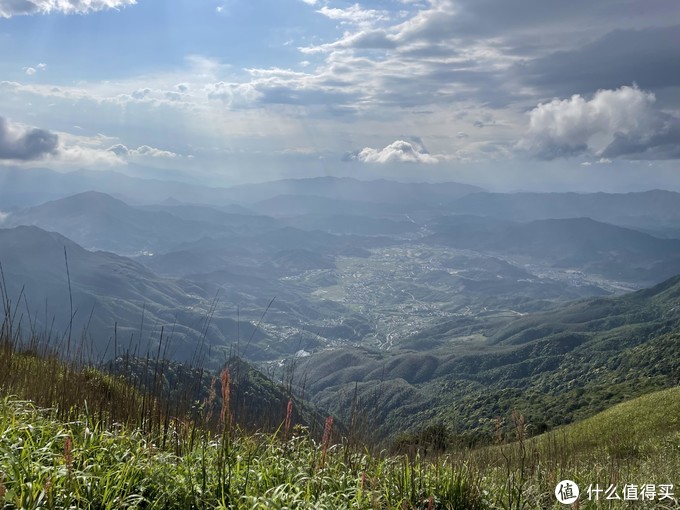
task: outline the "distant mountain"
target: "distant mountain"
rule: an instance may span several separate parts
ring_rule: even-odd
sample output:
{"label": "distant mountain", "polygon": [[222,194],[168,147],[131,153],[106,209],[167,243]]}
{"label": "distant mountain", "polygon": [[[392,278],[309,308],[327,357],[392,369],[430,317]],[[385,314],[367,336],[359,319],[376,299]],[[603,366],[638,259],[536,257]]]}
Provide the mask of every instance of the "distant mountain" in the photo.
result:
{"label": "distant mountain", "polygon": [[400,204],[413,203],[447,203],[454,199],[470,193],[481,192],[481,188],[464,184],[450,183],[427,184],[423,183],[401,183],[383,180],[371,181],[362,181],[346,178],[325,177],[306,179],[295,179],[237,186],[229,188],[204,186],[194,182],[190,183],[167,180],[145,179],[107,171],[91,171],[81,170],[67,174],[44,169],[28,169],[12,167],[0,167],[0,210],[37,205],[43,202],[87,191],[97,191],[122,197],[131,204],[160,204],[170,199],[189,204],[205,204],[223,207],[235,203],[251,203],[269,199],[279,195],[309,195],[353,201]]}
{"label": "distant mountain", "polygon": [[160,203],[171,198],[179,199],[183,202],[189,202],[225,205],[230,202],[224,195],[224,189],[179,182],[137,178],[114,172],[81,170],[67,173],[63,173],[45,169],[31,169],[7,167],[0,167],[0,210],[7,204],[23,207],[37,205],[47,200],[52,200],[88,191],[95,191],[123,197],[131,203],[140,204]]}
{"label": "distant mountain", "polygon": [[[53,338],[64,346],[70,318],[69,274],[75,314],[72,329],[72,339],[79,344],[85,330],[86,338],[83,348],[98,357],[105,352],[112,354],[114,327],[117,323],[120,346],[131,341],[142,351],[158,339],[161,326],[166,326],[166,335],[173,337],[175,359],[186,359],[192,356],[204,337],[217,359],[240,328],[243,335],[253,335],[255,342],[268,337],[244,319],[240,325],[233,319],[217,314],[209,321],[214,294],[203,285],[183,280],[161,278],[139,263],[111,253],[88,251],[59,234],[45,231],[33,226],[23,226],[10,229],[0,229],[0,257],[8,295],[18,308],[17,318],[25,332],[35,329],[39,334],[47,330],[60,338]],[[67,273],[65,251],[68,258],[69,273]]]}
{"label": "distant mountain", "polygon": [[268,232],[216,238],[203,238],[197,241],[185,243],[173,251],[151,257],[141,257],[139,260],[158,273],[178,276],[196,273],[198,267],[203,272],[211,272],[226,269],[232,272],[276,278],[299,273],[305,270],[332,268],[336,256],[345,256],[366,257],[370,255],[369,248],[392,245],[396,242],[387,237],[365,237],[350,235],[335,235],[317,230],[307,231],[290,227],[283,227]]}
{"label": "distant mountain", "polygon": [[164,211],[186,219],[198,221],[203,221],[211,223],[219,222],[223,219],[228,219],[234,216],[246,216],[257,215],[254,211],[237,204],[230,204],[223,206],[210,206],[199,204],[184,203],[173,199],[169,199],[160,204],[156,204],[140,206],[140,208],[157,211]]}
{"label": "distant mountain", "polygon": [[451,182],[433,184],[427,183],[403,183],[384,180],[362,181],[350,178],[322,177],[303,179],[290,179],[258,184],[239,185],[229,189],[232,198],[250,202],[257,202],[270,199],[282,195],[301,195],[322,197],[348,201],[404,205],[409,204],[444,203],[456,198],[472,193],[477,193],[484,190],[475,186]]}
{"label": "distant mountain", "polygon": [[[302,195],[279,195],[272,198],[250,204],[250,208],[259,213],[285,220],[289,225],[305,227],[305,225],[315,226],[322,230],[331,230],[338,226],[353,233],[362,226],[348,226],[348,221],[355,221],[362,224],[364,218],[371,222],[370,235],[378,235],[377,227],[385,226],[386,230],[380,234],[388,234],[395,230],[395,222],[415,223],[413,218],[419,220],[423,217],[428,218],[439,215],[446,211],[429,202],[419,203],[412,203],[406,202],[401,204],[391,203],[367,202],[326,197]],[[390,219],[393,223],[383,221]]]}
{"label": "distant mountain", "polygon": [[634,230],[598,222],[588,218],[579,218],[540,220],[527,223],[517,223],[498,219],[469,216],[451,216],[440,219],[432,228],[436,232],[427,238],[426,242],[458,248],[523,256],[548,262],[556,267],[580,269],[623,281],[656,283],[680,272],[680,239],[662,239]]}
{"label": "distant mountain", "polygon": [[680,193],[661,190],[618,194],[602,193],[581,194],[577,193],[515,193],[511,194],[489,193],[470,194],[455,200],[450,205],[450,211],[455,213],[487,216],[523,222],[542,219],[562,219],[580,217],[586,217],[607,223],[638,228],[647,228],[653,231],[662,232],[671,229],[677,233],[677,226],[680,221]]}
{"label": "distant mountain", "polygon": [[420,225],[406,219],[397,219],[403,217],[403,213],[398,214],[396,219],[390,219],[382,217],[362,216],[353,210],[349,213],[341,214],[335,214],[322,211],[318,212],[308,212],[304,215],[287,218],[281,222],[294,227],[306,230],[319,230],[331,233],[342,234],[350,234],[376,236],[401,236],[414,234],[420,229]]}
{"label": "distant mountain", "polygon": [[291,195],[280,195],[250,204],[251,208],[260,213],[280,218],[288,218],[302,216],[326,216],[336,214],[356,214],[366,216],[390,216],[403,214],[402,209],[392,204],[381,204],[361,202],[352,200],[339,199],[327,197],[289,194]]}
{"label": "distant mountain", "polygon": [[[136,254],[143,251],[151,251],[166,250],[185,242],[199,239],[209,234],[218,235],[228,235],[234,233],[224,221],[216,220],[210,223],[191,219],[185,219],[167,212],[134,208],[121,201],[103,193],[89,191],[12,213],[2,222],[2,226],[9,227],[24,225],[34,225],[46,230],[58,232],[88,249],[106,250],[121,254]],[[214,216],[226,215],[215,210]]]}
{"label": "distant mountain", "polygon": [[618,297],[583,300],[563,305],[556,309],[520,318],[497,331],[491,338],[494,343],[518,345],[530,342],[537,338],[569,333],[592,333],[612,330],[619,333],[615,343],[620,346],[629,346],[638,344],[651,335],[673,332],[680,323],[680,274],[652,287]]}
{"label": "distant mountain", "polygon": [[266,216],[259,215],[251,210],[234,204],[222,208],[187,204],[177,204],[175,205],[153,205],[140,207],[140,209],[151,211],[164,212],[188,221],[199,222],[211,225],[214,229],[210,232],[215,235],[230,231],[239,234],[248,234],[263,233],[283,226],[274,219]]}

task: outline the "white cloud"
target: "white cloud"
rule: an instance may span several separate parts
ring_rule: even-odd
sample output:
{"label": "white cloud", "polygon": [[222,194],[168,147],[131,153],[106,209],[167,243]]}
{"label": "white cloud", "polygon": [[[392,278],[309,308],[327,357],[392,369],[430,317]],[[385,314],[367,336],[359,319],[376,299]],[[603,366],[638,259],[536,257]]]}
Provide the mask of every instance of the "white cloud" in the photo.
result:
{"label": "white cloud", "polygon": [[4,212],[0,210],[0,224],[4,223],[6,219],[10,216],[10,213],[6,212]]}
{"label": "white cloud", "polygon": [[47,67],[48,66],[44,63],[39,63],[35,67],[31,66],[22,68],[26,75],[31,76],[35,75],[39,71],[46,71]]}
{"label": "white cloud", "polygon": [[680,129],[680,119],[656,108],[654,94],[641,90],[636,86],[625,86],[614,90],[600,90],[589,100],[577,94],[568,99],[556,99],[548,103],[541,103],[529,113],[529,130],[516,146],[520,149],[526,150],[542,159],[550,159],[585,154],[601,157],[600,162],[605,162],[609,157],[638,155],[651,150],[655,151],[662,150],[669,158],[678,148],[678,140],[672,141],[673,134]]}
{"label": "white cloud", "polygon": [[177,157],[177,154],[173,152],[151,147],[147,145],[143,145],[131,151],[130,150],[131,154],[136,155],[147,156],[157,158],[173,158]]}
{"label": "white cloud", "polygon": [[325,6],[318,10],[317,12],[331,19],[339,21],[343,23],[362,24],[370,24],[376,21],[388,19],[389,17],[388,13],[384,11],[380,11],[369,9],[362,9],[359,4],[354,4],[349,7],[344,9],[338,8],[332,8]]}
{"label": "white cloud", "polygon": [[115,144],[106,150],[122,158],[134,158],[140,156],[154,158],[174,158],[178,156],[176,153],[169,151],[163,150],[145,145],[140,146],[135,149],[130,149],[126,146],[122,144]]}
{"label": "white cloud", "polygon": [[108,9],[113,9],[136,4],[136,0],[0,0],[0,17],[9,18],[16,15],[47,14],[54,12],[58,12],[68,14],[83,14]]}
{"label": "white cloud", "polygon": [[250,105],[260,97],[260,95],[252,84],[244,83],[229,83],[221,81],[204,86],[208,99],[215,100],[221,100],[227,105],[234,108],[243,107]]}
{"label": "white cloud", "polygon": [[59,150],[48,162],[50,166],[70,169],[75,168],[89,168],[96,169],[104,167],[114,167],[124,165],[124,161],[114,153],[98,148],[89,147],[84,145],[63,145]]}
{"label": "white cloud", "polygon": [[398,140],[381,149],[377,149],[366,147],[349,158],[366,163],[386,164],[391,163],[419,163],[434,164],[439,162],[439,158],[428,153],[420,143],[413,141]]}

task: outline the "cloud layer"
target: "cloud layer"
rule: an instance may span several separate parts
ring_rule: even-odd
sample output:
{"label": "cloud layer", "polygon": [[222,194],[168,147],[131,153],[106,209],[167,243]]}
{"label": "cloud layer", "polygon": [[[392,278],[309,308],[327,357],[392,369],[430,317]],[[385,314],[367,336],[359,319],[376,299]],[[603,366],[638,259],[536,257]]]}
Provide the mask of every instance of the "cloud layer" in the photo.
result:
{"label": "cloud layer", "polygon": [[66,14],[85,14],[91,12],[122,7],[130,5],[136,4],[136,0],[0,0],[0,17],[7,18],[18,15],[47,14],[53,12],[58,12]]}
{"label": "cloud layer", "polygon": [[5,117],[0,117],[0,160],[18,160],[27,161],[40,159],[45,156],[56,152],[59,140],[57,135],[46,130],[37,128],[26,128],[10,122]]}

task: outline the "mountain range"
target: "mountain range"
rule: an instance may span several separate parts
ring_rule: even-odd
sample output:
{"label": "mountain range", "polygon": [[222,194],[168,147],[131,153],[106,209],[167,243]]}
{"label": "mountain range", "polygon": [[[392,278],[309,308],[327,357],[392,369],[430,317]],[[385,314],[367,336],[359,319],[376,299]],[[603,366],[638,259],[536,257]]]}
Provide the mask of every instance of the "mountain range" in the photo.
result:
{"label": "mountain range", "polygon": [[287,378],[314,403],[339,415],[363,405],[373,441],[440,419],[453,423],[460,433],[489,434],[492,418],[518,407],[539,430],[586,417],[616,402],[677,383],[677,347],[680,246],[673,224],[680,215],[680,194],[658,191],[624,194],[494,194],[460,183],[420,184],[328,178],[290,180],[220,189],[89,172],[71,174],[3,168],[0,172],[0,248],[4,295],[11,299],[23,331],[39,332],[64,349],[80,349],[95,359],[110,357],[128,344],[142,354],[159,343],[161,333],[172,342],[171,356],[179,361],[200,359],[213,368],[230,353],[245,357],[276,378]]}

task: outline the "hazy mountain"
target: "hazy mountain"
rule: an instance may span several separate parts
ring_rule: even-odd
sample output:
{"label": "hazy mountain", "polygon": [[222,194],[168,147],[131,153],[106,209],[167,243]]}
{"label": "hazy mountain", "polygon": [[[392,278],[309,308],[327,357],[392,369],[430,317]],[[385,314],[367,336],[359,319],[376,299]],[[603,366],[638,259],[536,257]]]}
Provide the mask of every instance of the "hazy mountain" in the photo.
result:
{"label": "hazy mountain", "polygon": [[229,230],[239,234],[250,234],[266,232],[283,226],[273,218],[260,215],[243,207],[236,205],[229,205],[222,208],[188,204],[178,204],[172,205],[164,204],[162,205],[152,205],[140,207],[144,210],[165,212],[188,221],[199,222],[211,225],[214,229],[209,233],[219,234]]}
{"label": "hazy mountain", "polygon": [[278,229],[255,235],[244,235],[215,238],[203,238],[195,242],[185,243],[174,251],[149,257],[143,257],[138,260],[161,274],[184,275],[196,272],[197,267],[204,273],[225,269],[238,272],[251,272],[255,274],[276,277],[299,273],[304,270],[333,268],[335,256],[365,257],[369,255],[368,248],[393,244],[391,239],[383,237],[364,237],[348,235],[335,235],[320,231],[306,231],[290,227],[283,227]]}
{"label": "hazy mountain", "polygon": [[436,233],[426,238],[427,242],[460,248],[524,256],[548,262],[556,267],[580,269],[614,279],[653,283],[658,282],[680,272],[680,240],[659,238],[634,230],[606,224],[587,218],[579,218],[540,220],[527,223],[517,223],[489,218],[465,216],[454,216],[440,219],[439,223],[433,226]]}
{"label": "hazy mountain", "polygon": [[199,220],[203,218],[207,221],[212,221],[214,218],[214,211],[236,215],[251,215],[255,214],[252,210],[238,204],[215,205],[209,206],[203,204],[189,203],[178,200],[174,198],[168,198],[161,203],[141,206],[153,210],[164,210],[189,219],[195,219]]}
{"label": "hazy mountain", "polygon": [[674,228],[677,234],[677,226],[680,219],[680,193],[661,190],[619,194],[603,193],[580,194],[576,193],[516,193],[512,194],[484,193],[470,194],[456,200],[450,204],[450,210],[454,213],[487,216],[524,222],[541,219],[562,219],[578,217],[588,217],[602,222],[625,226],[644,228],[661,232]]}
{"label": "hazy mountain", "polygon": [[[89,191],[12,213],[3,221],[3,226],[34,225],[46,230],[58,232],[87,248],[111,251],[121,254],[134,254],[144,251],[166,250],[183,242],[195,240],[210,234],[227,235],[233,233],[225,221],[216,220],[210,223],[191,219],[185,219],[164,211],[156,211],[134,208],[121,201],[103,193]],[[215,210],[215,216],[227,214]]]}
{"label": "hazy mountain", "polygon": [[[87,331],[87,348],[101,355],[111,341],[116,323],[121,341],[127,344],[133,334],[135,339],[133,345],[143,350],[150,342],[156,341],[161,326],[166,326],[166,334],[171,334],[175,341],[174,356],[181,359],[195,351],[204,335],[209,343],[224,346],[228,339],[236,338],[236,332],[239,327],[234,319],[216,316],[208,322],[213,296],[204,286],[184,280],[161,278],[142,265],[127,258],[110,253],[88,251],[59,234],[45,231],[35,227],[22,226],[10,229],[0,229],[0,258],[9,297],[17,304],[23,330],[28,332],[35,321],[38,331],[50,330],[53,335],[63,336],[68,330],[70,311],[69,285],[64,251],[67,255],[74,312],[73,339],[80,339],[83,329]],[[244,334],[251,334],[253,327],[244,320],[240,327]],[[254,332],[256,341],[266,337],[262,332]]]}
{"label": "hazy mountain", "polygon": [[289,179],[259,184],[240,185],[229,189],[232,199],[250,202],[264,201],[282,195],[301,195],[314,196],[349,201],[396,204],[400,205],[418,203],[445,202],[468,194],[483,191],[478,187],[470,185],[451,182],[433,184],[425,183],[402,183],[384,180],[364,181],[348,178],[323,177],[304,179]]}
{"label": "hazy mountain", "polygon": [[327,232],[339,234],[394,236],[412,235],[420,229],[419,225],[413,221],[396,219],[389,219],[380,217],[362,216],[353,211],[349,214],[329,214],[322,211],[318,213],[308,213],[304,215],[283,219],[282,223],[298,228],[308,230],[321,230]]}
{"label": "hazy mountain", "polygon": [[251,208],[260,213],[280,218],[296,217],[305,215],[314,216],[322,216],[348,214],[354,214],[368,216],[388,217],[395,216],[403,216],[403,206],[397,206],[393,204],[384,204],[361,202],[352,200],[338,199],[327,197],[303,195],[278,195],[274,197],[250,204]]}
{"label": "hazy mountain", "polygon": [[304,179],[293,179],[225,188],[204,186],[194,183],[139,178],[108,171],[90,171],[82,170],[66,173],[61,173],[45,169],[32,169],[0,167],[0,209],[20,206],[24,207],[38,204],[48,199],[54,199],[88,191],[97,191],[125,198],[134,204],[159,204],[171,199],[190,204],[205,204],[224,206],[230,203],[250,203],[266,200],[281,195],[308,195],[352,201],[401,204],[412,203],[446,203],[462,195],[483,191],[478,187],[455,183],[426,184],[422,183],[401,183],[383,180],[361,181],[355,179],[327,177]]}
{"label": "hazy mountain", "polygon": [[[137,178],[110,171],[90,171],[82,170],[64,173],[43,169],[0,167],[0,206],[7,201],[25,207],[42,203],[46,197],[54,199],[88,191],[97,191],[128,199],[132,202],[140,204],[160,203],[170,198],[180,199],[185,202],[207,203],[225,205],[229,200],[225,198],[223,189],[205,187],[193,184],[170,181]],[[21,196],[21,200],[15,199]]]}

